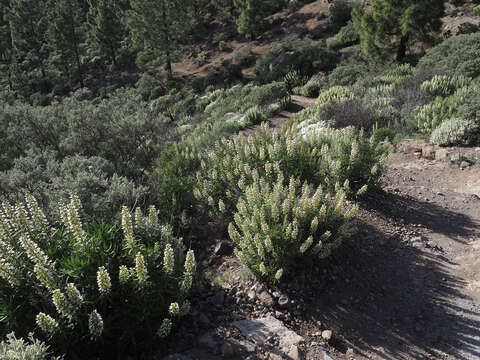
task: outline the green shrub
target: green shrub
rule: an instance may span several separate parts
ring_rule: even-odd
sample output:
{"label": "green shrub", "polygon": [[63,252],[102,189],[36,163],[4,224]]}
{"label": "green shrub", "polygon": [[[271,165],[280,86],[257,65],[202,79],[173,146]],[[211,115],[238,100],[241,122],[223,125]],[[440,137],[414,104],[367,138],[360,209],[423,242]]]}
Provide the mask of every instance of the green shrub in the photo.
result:
{"label": "green shrub", "polygon": [[303,87],[302,95],[306,97],[314,98],[319,96],[320,92],[324,89],[324,85],[319,83],[311,83],[313,84],[308,84]]}
{"label": "green shrub", "polygon": [[306,38],[301,39],[297,36],[294,35],[285,37],[282,41],[274,43],[269,51],[258,60],[253,68],[253,71],[261,82],[267,83],[276,80],[282,79],[287,73],[293,69],[297,70],[303,75],[308,76],[321,71],[330,71],[335,67],[338,56],[334,51],[327,48],[321,43],[317,44],[313,40]]}
{"label": "green shrub", "polygon": [[302,86],[306,83],[308,79],[301,75],[299,71],[297,70],[292,70],[286,74],[284,78],[284,82],[289,92],[293,92],[292,91],[293,88]]}
{"label": "green shrub", "polygon": [[335,248],[339,246],[343,238],[351,234],[352,228],[350,221],[355,215],[356,207],[345,210],[345,194],[341,189],[336,193],[335,200],[331,200],[328,194],[324,194],[322,187],[312,188],[305,182],[300,189],[300,180],[291,178],[288,186],[284,186],[284,180],[280,173],[277,182],[271,186],[262,179],[255,180],[253,184],[245,189],[245,196],[240,199],[237,206],[238,212],[234,214],[235,226],[231,222],[228,229],[230,237],[238,247],[235,251],[236,256],[257,275],[269,281],[280,281],[284,273],[327,257]]}
{"label": "green shrub", "polygon": [[480,16],[480,6],[476,6],[473,10],[473,15],[476,16]]}
{"label": "green shrub", "polygon": [[374,139],[378,142],[385,141],[393,141],[396,135],[395,132],[390,129],[386,128],[378,128],[374,130],[373,135]]}
{"label": "green shrub", "polygon": [[231,64],[233,65],[223,66],[210,72],[204,77],[193,80],[191,84],[192,87],[195,91],[200,92],[204,91],[208,86],[218,86],[216,85],[230,86],[235,83],[240,81],[243,79],[243,75],[241,71],[241,66],[236,64]]}
{"label": "green shrub", "polygon": [[454,118],[445,120],[436,128],[432,132],[430,139],[432,143],[442,146],[446,146],[467,145],[478,144],[480,140],[480,122],[468,119]]}
{"label": "green shrub", "polygon": [[346,25],[342,27],[336,35],[328,39],[327,40],[327,46],[332,49],[341,49],[359,43],[360,39],[359,33],[357,31],[353,23],[354,22],[349,21]]}
{"label": "green shrub", "polygon": [[332,86],[345,86],[354,84],[358,80],[368,73],[368,67],[361,63],[351,63],[353,64],[338,65],[328,76],[328,83]]}
{"label": "green shrub", "polygon": [[31,336],[29,338],[29,343],[22,339],[17,339],[13,333],[9,333],[4,341],[0,342],[0,358],[4,360],[53,360],[61,358],[55,358],[51,356],[47,345]]}
{"label": "green shrub", "polygon": [[158,85],[158,83],[155,78],[150,75],[146,73],[144,73],[139,79],[136,84],[136,87],[141,96],[142,96],[143,100],[148,101],[146,100],[154,99],[156,94],[156,89]]}
{"label": "green shrub", "polygon": [[255,62],[256,58],[254,54],[253,54],[251,50],[245,50],[247,51],[242,51],[237,53],[234,57],[234,63],[240,65],[242,68],[252,66]]}
{"label": "green shrub", "polygon": [[193,193],[195,181],[195,174],[200,167],[201,152],[198,148],[191,144],[186,142],[180,142],[173,145],[159,156],[158,164],[155,170],[155,177],[159,184],[157,188],[158,198],[158,207],[160,218],[164,219],[168,219],[169,223],[177,227],[184,225],[180,222],[187,217],[192,216],[196,203]]}
{"label": "green shrub", "polygon": [[375,123],[375,115],[358,100],[348,100],[350,101],[333,102],[321,107],[319,114],[319,118],[329,122],[336,128],[342,128],[350,126],[354,126],[358,129],[362,129],[369,130]]}
{"label": "green shrub", "polygon": [[347,0],[334,0],[332,4],[330,5],[329,10],[329,18],[332,25],[333,31],[337,31],[341,28],[346,25],[351,18],[352,7]]}
{"label": "green shrub", "polygon": [[354,92],[348,87],[344,86],[334,86],[325,90],[319,94],[316,105],[317,108],[320,109],[325,106],[335,102],[340,103],[352,100],[354,100],[356,96]]}
{"label": "green shrub", "polygon": [[199,203],[199,209],[213,217],[229,219],[233,213],[238,200],[246,188],[252,184],[256,178],[262,178],[269,184],[276,182],[280,173],[288,177],[292,176],[315,186],[322,185],[329,191],[333,191],[337,184],[351,184],[345,190],[349,196],[355,197],[357,192],[365,185],[374,189],[378,184],[382,169],[386,148],[364,137],[362,133],[358,134],[354,128],[337,130],[325,128],[315,121],[308,119],[297,124],[293,121],[287,124],[282,132],[273,133],[265,126],[264,131],[249,138],[240,137],[233,140],[224,140],[210,151],[197,175],[198,184],[194,194]]}
{"label": "green shrub", "polygon": [[185,259],[185,248],[181,240],[173,237],[171,227],[159,225],[156,208],[150,207],[148,215],[144,215],[138,207],[135,212],[134,221],[127,207],[122,207],[122,227],[94,222],[82,223],[83,212],[80,200],[72,193],[69,204],[59,204],[59,222],[49,222],[34,198],[27,193],[24,202],[12,206],[4,201],[0,215],[0,265],[0,302],[5,330],[20,333],[34,331],[46,338],[51,346],[60,353],[64,352],[70,358],[103,358],[107,356],[126,356],[129,351],[136,356],[143,351],[148,352],[155,336],[166,337],[178,317],[188,312],[189,304],[186,297],[191,286],[195,262],[193,252],[189,251]]}
{"label": "green shrub", "polygon": [[[480,74],[480,68],[476,68],[464,65],[467,63],[480,59],[480,33],[472,33],[474,34],[469,34],[452,37],[444,41],[435,47],[427,51],[426,55],[421,58],[418,64],[418,68],[438,68],[449,74],[452,74],[468,76],[474,78]],[[474,70],[473,73],[465,70]]]}
{"label": "green shrub", "polygon": [[29,189],[32,193],[48,211],[49,215],[55,213],[58,208],[58,203],[67,199],[71,190],[77,192],[80,196],[85,209],[90,215],[106,219],[110,219],[116,215],[116,210],[123,204],[130,206],[146,202],[148,187],[136,184],[132,181],[115,173],[112,164],[103,158],[97,157],[67,156],[61,162],[55,159],[53,152],[32,153],[15,159],[14,166],[9,170],[0,174],[0,183],[1,193],[14,201],[24,197],[21,193],[22,189]]}
{"label": "green shrub", "polygon": [[460,88],[465,87],[471,84],[472,79],[461,75],[448,76],[446,75],[436,75],[429,81],[424,82],[421,86],[422,90],[434,96],[440,96],[445,97],[453,94],[456,90]]}
{"label": "green shrub", "polygon": [[432,102],[418,109],[414,113],[414,118],[418,125],[418,128],[422,134],[428,135],[440,124],[447,119],[456,117],[459,108],[466,102],[472,91],[475,91],[476,87],[466,87],[457,90],[454,95],[446,98],[438,98]]}
{"label": "green shrub", "polygon": [[268,121],[268,119],[258,108],[254,107],[254,108],[249,109],[246,113],[244,117],[244,124],[249,125],[255,125],[264,122]]}

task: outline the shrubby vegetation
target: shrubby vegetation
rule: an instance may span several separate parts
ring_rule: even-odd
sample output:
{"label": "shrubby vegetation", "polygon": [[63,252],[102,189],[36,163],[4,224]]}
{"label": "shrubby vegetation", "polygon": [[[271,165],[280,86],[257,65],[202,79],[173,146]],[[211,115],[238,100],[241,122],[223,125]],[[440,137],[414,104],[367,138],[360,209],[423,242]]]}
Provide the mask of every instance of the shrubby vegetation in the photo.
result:
{"label": "shrubby vegetation", "polygon": [[29,337],[28,341],[21,339],[17,339],[13,333],[9,333],[7,336],[5,341],[0,342],[0,358],[7,360],[50,360],[61,359],[59,358],[55,358],[51,356],[47,345],[31,336]]}
{"label": "shrubby vegetation", "polygon": [[[271,24],[264,20],[271,11],[296,9],[300,3],[198,0],[194,2],[135,0],[132,4],[103,0],[68,9],[69,0],[56,1],[46,22],[47,10],[30,0],[13,4],[14,11],[0,21],[0,57],[3,87],[0,109],[0,192],[3,197],[0,212],[0,333],[26,337],[31,331],[56,354],[84,358],[104,357],[107,352],[119,357],[149,352],[166,344],[157,337],[166,337],[189,308],[188,297],[194,276],[195,258],[185,244],[205,250],[212,228],[229,235],[237,257],[263,282],[285,282],[306,266],[322,263],[353,231],[353,218],[363,194],[379,186],[385,160],[391,149],[390,141],[420,133],[439,145],[475,144],[480,142],[478,58],[478,34],[457,37],[430,50],[417,64],[377,63],[378,59],[404,58],[412,41],[436,29],[440,4],[429,21],[423,21],[428,5],[406,2],[408,10],[390,1],[374,1],[368,13],[357,7],[352,20],[350,3],[336,0],[329,10],[332,35],[326,43],[301,35],[288,35],[278,41],[258,60],[252,52],[238,53],[232,61],[221,59],[211,72],[188,83],[183,79],[172,79],[171,63],[178,57],[182,43],[214,18],[237,25],[244,35],[253,38]],[[36,359],[49,357],[47,346],[32,338],[31,344],[10,335],[0,346],[0,352]],[[291,93],[317,98],[315,106],[298,113],[273,132],[264,122],[284,109],[293,110]],[[232,29],[210,36],[209,44],[227,51]],[[29,37],[23,24],[25,18],[35,19],[37,35]],[[205,49],[191,54],[204,64],[209,55]],[[243,78],[242,69],[252,66],[256,79]],[[159,65],[165,65],[167,80],[158,74]],[[78,31],[78,38],[70,37],[66,29]],[[250,135],[236,134],[251,126]],[[138,67],[148,70],[138,75]]]}
{"label": "shrubby vegetation", "polygon": [[282,41],[274,43],[269,51],[260,58],[256,63],[253,70],[261,82],[269,82],[283,78],[288,73],[293,69],[297,71],[304,76],[309,76],[320,71],[329,71],[333,69],[337,60],[337,54],[321,43],[317,43],[307,38],[301,38],[293,35],[285,37]]}
{"label": "shrubby vegetation", "polygon": [[426,55],[421,58],[418,64],[418,68],[438,68],[451,75],[462,75],[474,78],[480,75],[479,61],[480,47],[480,33],[461,35],[450,38],[428,51]]}
{"label": "shrubby vegetation", "polygon": [[177,317],[187,314],[190,306],[186,298],[191,287],[195,269],[195,260],[192,250],[185,255],[186,250],[181,240],[173,236],[170,227],[159,223],[155,207],[151,206],[145,215],[140,208],[136,208],[134,217],[126,207],[122,208],[121,227],[93,221],[84,223],[81,202],[75,194],[71,194],[69,203],[59,205],[59,220],[49,221],[32,195],[26,193],[24,202],[18,202],[14,206],[3,200],[0,216],[0,265],[1,289],[0,301],[4,317],[2,328],[22,335],[38,328],[43,336],[57,349],[71,357],[76,356],[88,358],[100,353],[109,354],[122,353],[133,346],[135,352],[147,352],[153,336],[167,337]]}
{"label": "shrubby vegetation", "polygon": [[270,185],[262,178],[254,180],[253,184],[245,189],[245,197],[240,199],[237,205],[238,211],[234,214],[235,226],[231,222],[228,229],[230,237],[238,247],[235,253],[242,263],[248,266],[254,273],[271,281],[280,281],[285,273],[294,269],[301,264],[305,266],[309,262],[328,257],[334,248],[339,246],[343,238],[350,234],[352,225],[349,220],[355,215],[356,208],[345,209],[345,195],[340,189],[333,201],[328,194],[324,194],[321,186],[312,189],[305,181],[302,187],[299,179],[290,178],[288,187],[284,185],[284,179],[281,171],[275,184]]}

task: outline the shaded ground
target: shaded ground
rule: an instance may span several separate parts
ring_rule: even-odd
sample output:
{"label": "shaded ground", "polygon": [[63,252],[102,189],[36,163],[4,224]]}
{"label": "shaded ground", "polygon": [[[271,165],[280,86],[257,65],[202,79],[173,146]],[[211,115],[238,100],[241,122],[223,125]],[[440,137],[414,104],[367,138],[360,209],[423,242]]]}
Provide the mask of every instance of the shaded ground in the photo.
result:
{"label": "shaded ground", "polygon": [[[254,280],[237,262],[233,256],[214,256],[203,260],[214,288],[201,290],[207,297],[196,300],[197,313],[188,327],[192,332],[186,343],[181,346],[182,351],[188,350],[192,359],[225,359],[220,350],[207,351],[197,344],[199,336],[206,331],[213,331],[226,341],[239,337],[230,322],[241,319],[255,319],[269,314],[279,319],[305,339],[300,347],[307,359],[317,359],[310,350],[318,342],[336,359],[480,359],[480,199],[472,179],[480,179],[480,166],[474,165],[463,170],[455,163],[417,159],[412,154],[394,153],[391,158],[385,177],[383,190],[371,195],[363,202],[358,217],[358,233],[343,244],[326,264],[290,281],[287,286],[275,290],[289,298],[289,306],[279,306],[276,300],[270,305],[249,298],[249,292],[256,287]],[[275,347],[256,349],[256,358],[269,359]],[[328,344],[322,340],[321,332],[326,329],[333,330],[334,337]],[[480,149],[468,149],[470,160],[480,163]],[[231,358],[244,359],[247,355],[239,353]],[[200,312],[204,320],[197,320]]]}

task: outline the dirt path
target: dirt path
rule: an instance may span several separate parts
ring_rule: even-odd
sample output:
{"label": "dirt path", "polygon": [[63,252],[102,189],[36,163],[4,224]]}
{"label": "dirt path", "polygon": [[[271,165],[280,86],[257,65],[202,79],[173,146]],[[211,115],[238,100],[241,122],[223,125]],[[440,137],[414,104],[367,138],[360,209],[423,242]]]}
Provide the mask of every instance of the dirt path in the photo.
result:
{"label": "dirt path", "polygon": [[[383,188],[362,201],[357,220],[358,232],[342,244],[326,262],[292,278],[284,285],[265,295],[265,287],[255,283],[231,252],[224,249],[218,256],[212,255],[217,247],[214,243],[199,262],[208,270],[214,286],[203,290],[192,306],[196,309],[191,321],[178,331],[185,337],[172,351],[183,352],[188,360],[203,359],[219,360],[227,357],[233,359],[255,359],[270,360],[303,358],[278,356],[279,346],[273,336],[270,343],[245,351],[248,338],[242,337],[232,324],[237,320],[274,317],[303,338],[298,346],[305,360],[366,359],[447,359],[472,360],[480,358],[480,148],[449,149],[460,161],[455,162],[417,158],[412,152],[392,154],[385,173]],[[330,341],[324,341],[322,333],[330,329],[333,335]],[[306,107],[311,100],[296,98],[295,103]],[[287,305],[279,305],[283,296],[288,300]],[[229,345],[243,343],[240,350]],[[460,163],[468,158],[471,166]],[[285,119],[278,117],[279,126]]]}
{"label": "dirt path", "polygon": [[[476,165],[461,169],[457,163],[417,159],[412,155],[397,153],[392,155],[385,179],[384,191],[371,196],[361,209],[359,216],[359,233],[335,255],[338,269],[330,269],[338,279],[323,286],[326,290],[317,298],[314,306],[322,313],[314,320],[323,322],[339,334],[338,343],[333,345],[339,359],[348,347],[354,349],[355,359],[479,359],[480,355],[480,202],[477,184],[480,179],[480,166]],[[480,164],[480,150],[467,149],[471,159]],[[306,321],[304,332],[313,332],[309,327],[314,322]]]}
{"label": "dirt path", "polygon": [[[270,129],[277,130],[281,129],[284,123],[289,119],[295,114],[306,108],[315,106],[316,99],[297,95],[291,95],[292,102],[288,109],[280,112],[273,117],[268,119],[268,124]],[[261,130],[261,124],[259,124],[246,128],[239,133],[247,136],[251,135]]]}

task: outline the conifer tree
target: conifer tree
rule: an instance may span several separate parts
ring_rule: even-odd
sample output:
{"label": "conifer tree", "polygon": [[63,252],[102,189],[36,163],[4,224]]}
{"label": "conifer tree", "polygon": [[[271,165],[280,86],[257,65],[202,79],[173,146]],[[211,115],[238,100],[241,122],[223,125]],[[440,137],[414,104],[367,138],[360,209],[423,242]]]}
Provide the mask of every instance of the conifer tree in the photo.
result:
{"label": "conifer tree", "polygon": [[128,24],[131,30],[134,43],[145,51],[151,51],[156,58],[164,54],[168,77],[172,78],[172,55],[178,43],[178,39],[189,24],[188,17],[188,8],[189,2],[178,0],[131,0],[131,9],[128,13]]}
{"label": "conifer tree", "polygon": [[400,61],[404,59],[407,50],[409,46],[413,41],[418,40],[424,41],[429,39],[429,35],[438,31],[441,26],[441,18],[444,14],[444,0],[370,0],[370,9],[365,12],[361,4],[357,4],[352,13],[355,25],[360,33],[362,50],[367,55],[371,57],[388,56],[396,53],[396,59]]}
{"label": "conifer tree", "polygon": [[34,68],[39,68],[43,79],[47,78],[44,63],[48,54],[45,49],[48,21],[46,11],[47,7],[45,3],[37,0],[10,0],[8,13],[6,15],[9,22],[11,42],[15,51],[16,59],[25,63],[25,70],[28,71]]}
{"label": "conifer tree", "polygon": [[109,57],[116,66],[116,58],[117,52],[121,45],[121,42],[124,36],[124,27],[122,21],[122,13],[117,0],[89,0],[89,10],[87,16],[89,28],[88,37],[95,47],[105,56]]}
{"label": "conifer tree", "polygon": [[73,63],[76,68],[80,84],[84,86],[82,66],[81,55],[81,46],[84,35],[81,20],[81,10],[78,4],[75,0],[56,0],[52,10],[49,33],[52,52],[57,52],[60,58],[68,77],[72,80],[71,73],[71,66]]}
{"label": "conifer tree", "polygon": [[13,53],[11,35],[10,25],[7,18],[7,11],[9,7],[9,0],[0,0],[0,71],[1,77],[0,79],[2,82],[6,80],[8,83],[10,90],[13,90],[10,68]]}
{"label": "conifer tree", "polygon": [[237,24],[237,28],[238,32],[245,35],[250,38],[255,38],[261,30],[263,26],[265,11],[266,13],[265,0],[233,0],[238,13]]}

